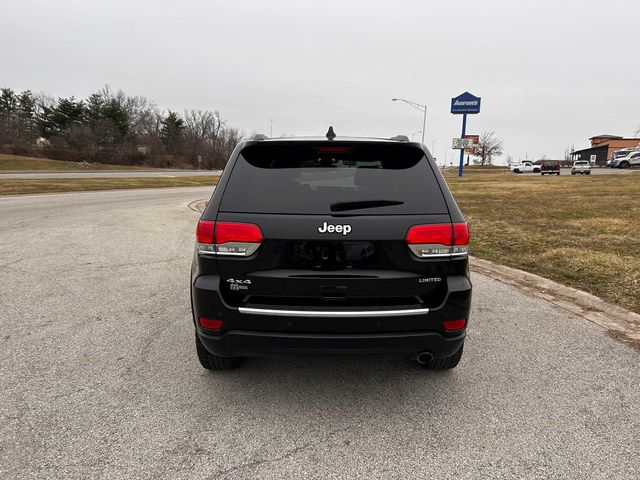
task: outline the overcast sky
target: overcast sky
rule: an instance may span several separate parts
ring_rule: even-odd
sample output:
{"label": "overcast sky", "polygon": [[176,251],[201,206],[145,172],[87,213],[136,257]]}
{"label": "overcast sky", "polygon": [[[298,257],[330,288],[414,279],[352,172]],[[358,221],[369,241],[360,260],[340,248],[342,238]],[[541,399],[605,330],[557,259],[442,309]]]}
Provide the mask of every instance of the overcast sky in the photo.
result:
{"label": "overcast sky", "polygon": [[338,135],[391,136],[397,134],[410,135],[422,128],[422,113],[390,98],[400,97],[428,105],[426,144],[430,149],[435,138],[435,155],[442,161],[453,137],[460,134],[461,117],[449,114],[450,98],[467,90],[482,98],[482,113],[469,117],[468,133],[494,131],[504,141],[505,155],[559,158],[567,145],[588,146],[588,136],[603,133],[631,136],[640,125],[640,1],[485,0],[448,2],[352,0],[295,1],[133,0],[0,0],[0,86],[61,96],[84,97],[106,84],[131,94],[144,94],[164,109],[218,109],[231,125],[246,131],[268,132],[273,118],[273,134],[324,134],[331,123]]}

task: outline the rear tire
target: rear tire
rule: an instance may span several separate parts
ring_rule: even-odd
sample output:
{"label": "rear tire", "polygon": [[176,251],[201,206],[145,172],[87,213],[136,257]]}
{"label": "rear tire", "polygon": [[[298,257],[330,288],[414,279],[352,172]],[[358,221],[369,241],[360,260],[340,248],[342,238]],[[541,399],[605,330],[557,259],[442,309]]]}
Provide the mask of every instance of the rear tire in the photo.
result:
{"label": "rear tire", "polygon": [[208,352],[197,335],[195,336],[196,342],[196,350],[198,358],[202,367],[208,370],[228,370],[233,369],[239,366],[241,362],[241,358],[225,358],[214,355]]}
{"label": "rear tire", "polygon": [[447,370],[455,368],[459,363],[461,359],[463,352],[464,342],[460,347],[457,352],[452,355],[448,357],[438,359],[434,359],[430,362],[421,366],[425,369],[430,370]]}

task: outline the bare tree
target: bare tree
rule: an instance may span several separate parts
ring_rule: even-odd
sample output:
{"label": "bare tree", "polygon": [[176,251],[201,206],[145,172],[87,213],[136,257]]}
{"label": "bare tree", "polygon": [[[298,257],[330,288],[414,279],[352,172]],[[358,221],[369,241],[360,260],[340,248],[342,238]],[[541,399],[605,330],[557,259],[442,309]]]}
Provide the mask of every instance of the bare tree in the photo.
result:
{"label": "bare tree", "polygon": [[480,165],[491,164],[493,157],[500,156],[503,152],[503,142],[495,136],[495,132],[485,132],[480,136],[478,144],[474,148],[473,155],[479,158],[480,162]]}
{"label": "bare tree", "polygon": [[185,110],[183,117],[185,125],[185,137],[191,148],[195,148],[202,147],[206,145],[214,146],[222,128],[225,126],[225,122],[217,111]]}
{"label": "bare tree", "polygon": [[574,150],[575,150],[575,146],[573,144],[571,145],[566,147],[564,151],[564,159],[565,161],[569,161],[571,160],[571,156]]}

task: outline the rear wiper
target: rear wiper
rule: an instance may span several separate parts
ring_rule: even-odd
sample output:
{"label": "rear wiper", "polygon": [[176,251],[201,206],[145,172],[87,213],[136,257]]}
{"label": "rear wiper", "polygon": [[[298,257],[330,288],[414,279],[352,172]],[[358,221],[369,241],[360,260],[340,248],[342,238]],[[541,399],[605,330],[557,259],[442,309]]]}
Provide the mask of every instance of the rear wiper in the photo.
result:
{"label": "rear wiper", "polygon": [[334,203],[330,205],[330,210],[335,212],[380,207],[401,205],[405,203],[401,201],[387,200],[365,200],[363,201],[356,201],[342,202]]}

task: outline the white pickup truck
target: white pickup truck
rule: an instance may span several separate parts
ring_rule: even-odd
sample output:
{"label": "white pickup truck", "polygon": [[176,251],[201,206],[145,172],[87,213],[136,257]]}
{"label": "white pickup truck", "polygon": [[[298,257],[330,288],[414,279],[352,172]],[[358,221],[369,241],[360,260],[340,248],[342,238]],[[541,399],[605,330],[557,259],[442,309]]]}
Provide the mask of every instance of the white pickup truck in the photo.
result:
{"label": "white pickup truck", "polygon": [[520,163],[510,166],[510,171],[517,174],[522,173],[540,173],[540,165],[535,165],[529,161],[524,161]]}
{"label": "white pickup truck", "polygon": [[591,167],[589,162],[585,160],[578,160],[573,163],[571,170],[571,175],[582,174],[590,175],[591,171]]}

